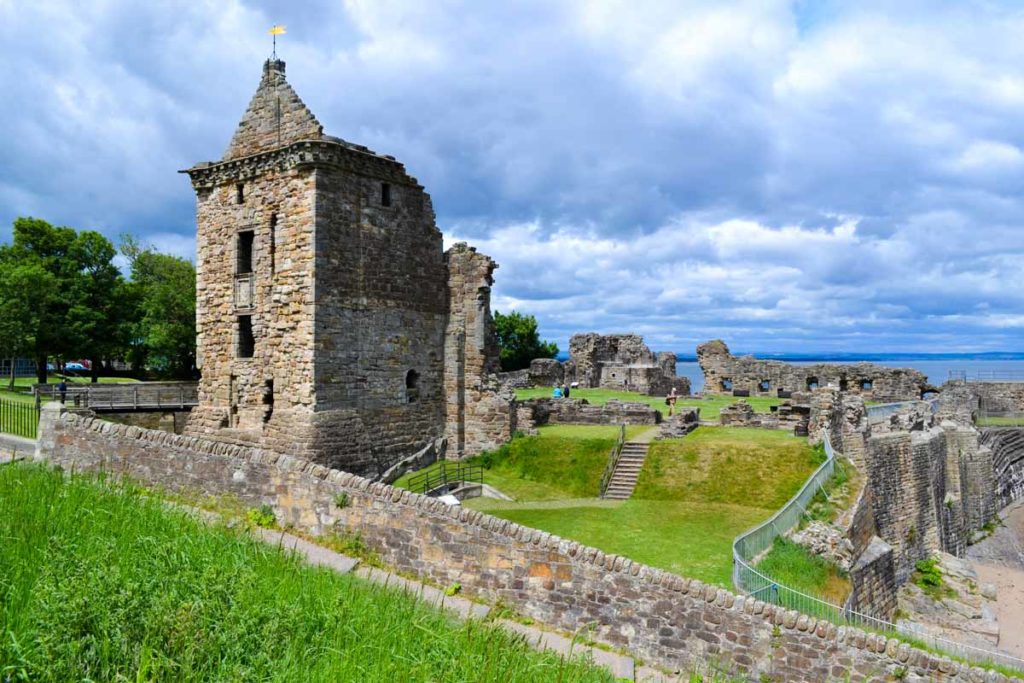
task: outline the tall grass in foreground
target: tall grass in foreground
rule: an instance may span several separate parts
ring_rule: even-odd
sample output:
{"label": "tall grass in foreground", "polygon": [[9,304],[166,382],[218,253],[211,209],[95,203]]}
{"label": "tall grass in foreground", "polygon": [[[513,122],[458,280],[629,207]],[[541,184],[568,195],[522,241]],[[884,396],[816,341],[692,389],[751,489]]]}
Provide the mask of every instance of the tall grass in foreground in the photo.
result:
{"label": "tall grass in foreground", "polygon": [[297,559],[225,528],[208,528],[184,513],[169,510],[131,488],[104,484],[28,465],[0,465],[0,681],[136,680],[141,681],[478,681],[609,681],[611,675],[578,661],[567,662],[554,655],[533,652],[522,639],[479,621],[458,622],[400,592],[382,589],[355,578],[304,565]]}

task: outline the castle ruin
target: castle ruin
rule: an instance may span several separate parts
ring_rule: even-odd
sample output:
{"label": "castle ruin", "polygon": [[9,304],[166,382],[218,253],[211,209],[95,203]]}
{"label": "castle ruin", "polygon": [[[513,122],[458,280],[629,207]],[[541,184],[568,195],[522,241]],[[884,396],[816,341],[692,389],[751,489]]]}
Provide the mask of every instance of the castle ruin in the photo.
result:
{"label": "castle ruin", "polygon": [[704,394],[727,393],[745,396],[773,396],[786,397],[795,392],[805,392],[828,386],[875,401],[899,401],[920,399],[926,392],[933,390],[923,373],[912,369],[886,367],[871,363],[841,364],[819,363],[811,365],[799,365],[773,360],[762,360],[749,356],[735,357],[723,341],[713,340],[697,346],[697,358],[705,379]]}
{"label": "castle ruin", "polygon": [[515,410],[497,387],[498,354],[489,305],[494,261],[461,243],[444,253],[429,194],[394,158],[323,133],[323,128],[285,79],[285,62],[272,58],[265,63],[259,85],[221,161],[201,163],[187,170],[197,196],[197,356],[202,372],[198,406],[191,414],[186,433],[298,455],[329,466],[372,477],[423,447],[448,441],[448,457],[461,457],[504,442],[512,433]]}

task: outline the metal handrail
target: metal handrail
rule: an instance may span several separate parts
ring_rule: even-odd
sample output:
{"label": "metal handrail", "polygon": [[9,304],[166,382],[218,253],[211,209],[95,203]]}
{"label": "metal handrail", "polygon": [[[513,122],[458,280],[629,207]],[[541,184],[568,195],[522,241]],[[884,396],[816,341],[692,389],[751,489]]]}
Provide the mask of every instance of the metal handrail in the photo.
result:
{"label": "metal handrail", "polygon": [[625,441],[625,424],[620,426],[620,433],[616,443],[613,447],[601,479],[599,487],[599,497],[604,498],[613,475],[621,455]]}
{"label": "metal handrail", "polygon": [[839,625],[851,625],[904,637],[923,642],[934,649],[966,659],[978,664],[992,663],[1010,667],[1024,671],[1024,660],[995,651],[968,645],[936,636],[854,611],[849,600],[842,606],[791,588],[780,583],[752,566],[757,558],[773,544],[776,538],[787,532],[800,521],[810,501],[834,471],[836,455],[826,431],[823,438],[827,459],[808,479],[798,493],[766,521],[736,537],[733,543],[733,584],[741,594],[830,621]]}
{"label": "metal handrail", "polygon": [[453,482],[461,482],[483,483],[483,465],[442,462],[438,468],[432,471],[427,471],[410,478],[408,484],[409,490],[418,493],[426,493]]}

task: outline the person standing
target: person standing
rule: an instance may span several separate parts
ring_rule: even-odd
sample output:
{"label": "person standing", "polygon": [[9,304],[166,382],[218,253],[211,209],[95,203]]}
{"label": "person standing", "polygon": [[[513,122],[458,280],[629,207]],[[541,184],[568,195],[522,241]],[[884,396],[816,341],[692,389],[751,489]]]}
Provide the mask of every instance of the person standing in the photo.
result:
{"label": "person standing", "polygon": [[674,386],[666,398],[666,403],[668,406],[668,415],[670,418],[673,414],[676,403],[678,397],[675,386]]}
{"label": "person standing", "polygon": [[66,401],[67,387],[66,379],[62,377],[60,382],[57,387],[58,391],[60,395],[60,400],[63,405]]}
{"label": "person standing", "polygon": [[564,398],[569,398],[570,396],[570,388],[568,384],[563,384],[562,389],[562,393]]}

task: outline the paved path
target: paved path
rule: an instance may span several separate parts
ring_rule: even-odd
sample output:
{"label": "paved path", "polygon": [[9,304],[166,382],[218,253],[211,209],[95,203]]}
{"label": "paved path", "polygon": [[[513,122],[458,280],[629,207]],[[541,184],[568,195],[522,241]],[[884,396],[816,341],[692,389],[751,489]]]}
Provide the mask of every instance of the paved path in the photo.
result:
{"label": "paved path", "polygon": [[[485,619],[490,613],[492,607],[457,595],[449,596],[441,589],[376,568],[359,565],[359,560],[336,552],[284,531],[267,529],[255,529],[253,536],[267,543],[284,548],[299,555],[312,565],[328,567],[342,574],[353,573],[360,578],[385,587],[403,590],[430,605],[448,611],[462,619]],[[506,630],[522,635],[527,643],[535,649],[553,651],[563,656],[582,656],[607,669],[617,678],[647,683],[668,683],[673,680],[683,680],[669,677],[655,669],[636,665],[632,657],[573,642],[570,636],[505,619],[496,619],[496,623]],[[188,509],[208,522],[223,519],[220,514],[171,503],[173,507]]]}
{"label": "paved path", "polygon": [[0,462],[6,462],[16,455],[19,458],[27,457],[30,458],[34,456],[36,441],[4,433],[0,433]]}

